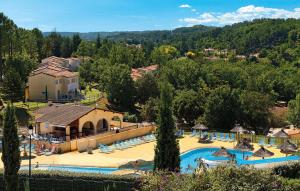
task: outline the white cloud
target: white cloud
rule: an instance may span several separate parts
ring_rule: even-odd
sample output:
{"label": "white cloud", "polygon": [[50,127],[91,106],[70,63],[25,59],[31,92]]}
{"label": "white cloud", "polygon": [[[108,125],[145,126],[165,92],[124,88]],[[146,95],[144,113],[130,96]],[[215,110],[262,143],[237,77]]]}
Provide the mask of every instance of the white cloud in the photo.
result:
{"label": "white cloud", "polygon": [[178,7],[180,8],[190,8],[192,7],[188,4],[183,4]]}
{"label": "white cloud", "polygon": [[262,18],[300,18],[300,8],[296,8],[293,10],[289,11],[289,10],[273,8],[261,7],[257,7],[253,5],[249,5],[249,6],[242,7],[233,12],[218,13],[208,12],[199,15],[199,16],[188,18],[179,19],[180,22],[185,22],[188,26],[198,24],[203,24],[218,25],[220,26],[245,21]]}
{"label": "white cloud", "polygon": [[194,12],[198,11],[195,9],[190,10],[193,12]]}

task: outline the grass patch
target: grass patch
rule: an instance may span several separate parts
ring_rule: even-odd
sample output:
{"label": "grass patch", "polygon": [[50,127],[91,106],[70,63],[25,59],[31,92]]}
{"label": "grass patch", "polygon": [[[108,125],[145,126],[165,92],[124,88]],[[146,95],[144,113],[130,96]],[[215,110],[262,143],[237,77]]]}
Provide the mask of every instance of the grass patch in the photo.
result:
{"label": "grass patch", "polygon": [[30,110],[34,110],[47,106],[47,103],[41,102],[18,102],[14,103],[14,106],[18,108],[22,108]]}

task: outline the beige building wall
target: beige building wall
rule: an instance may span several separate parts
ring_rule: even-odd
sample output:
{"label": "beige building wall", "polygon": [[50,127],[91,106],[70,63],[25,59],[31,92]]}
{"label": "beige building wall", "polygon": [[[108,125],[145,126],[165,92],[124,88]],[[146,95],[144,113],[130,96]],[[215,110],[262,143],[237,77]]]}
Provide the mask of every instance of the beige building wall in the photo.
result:
{"label": "beige building wall", "polygon": [[36,126],[36,133],[41,134],[48,134],[54,131],[54,128],[50,125],[52,124],[46,123],[37,123]]}
{"label": "beige building wall", "polygon": [[52,76],[43,74],[37,74],[39,75],[30,76],[28,80],[28,86],[29,90],[28,95],[28,100],[45,100],[45,95],[42,93],[45,92],[45,89],[47,85],[48,96],[48,99],[56,99],[55,91],[56,89],[56,84],[55,82],[56,78]]}
{"label": "beige building wall", "polygon": [[47,85],[48,99],[49,100],[55,100],[59,99],[58,95],[58,91],[60,96],[64,95],[68,95],[69,90],[69,86],[75,89],[79,90],[79,76],[77,75],[74,77],[67,78],[65,77],[55,77],[45,74],[41,73],[33,76],[30,76],[28,80],[28,100],[32,100],[36,101],[45,100],[45,95],[41,92],[45,92],[45,89]]}
{"label": "beige building wall", "polygon": [[118,117],[123,121],[123,114],[110,111],[107,111],[99,109],[96,109],[94,110],[80,118],[79,121],[79,132],[82,132],[82,129],[85,123],[87,122],[91,122],[96,130],[98,125],[98,122],[103,119],[105,119],[107,122],[109,127],[113,120],[112,119],[117,116]]}

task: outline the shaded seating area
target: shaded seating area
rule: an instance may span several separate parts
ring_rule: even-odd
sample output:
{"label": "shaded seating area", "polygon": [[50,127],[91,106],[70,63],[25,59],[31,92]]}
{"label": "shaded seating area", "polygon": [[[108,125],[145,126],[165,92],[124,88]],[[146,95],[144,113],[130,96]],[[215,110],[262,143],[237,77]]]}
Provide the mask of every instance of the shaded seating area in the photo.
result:
{"label": "shaded seating area", "polygon": [[248,151],[252,151],[254,150],[254,146],[251,144],[251,140],[250,139],[242,138],[244,139],[240,140],[234,148],[243,152],[243,159],[245,158],[244,153]]}
{"label": "shaded seating area", "polygon": [[287,154],[292,154],[296,152],[297,152],[298,146],[290,141],[288,140],[286,140],[282,145],[278,147],[280,150],[280,152],[286,154],[287,157],[289,155]]}
{"label": "shaded seating area", "polygon": [[229,153],[227,149],[224,147],[220,147],[222,148],[218,150],[212,154],[213,156],[220,157],[232,158],[235,156],[233,154]]}
{"label": "shaded seating area", "polygon": [[200,136],[198,140],[198,143],[211,143],[212,141],[211,137],[209,136],[207,135],[209,134],[205,134],[205,135]]}
{"label": "shaded seating area", "polygon": [[262,146],[262,147],[253,153],[253,156],[256,157],[261,157],[263,159],[266,157],[270,157],[274,155],[274,153],[266,149]]}

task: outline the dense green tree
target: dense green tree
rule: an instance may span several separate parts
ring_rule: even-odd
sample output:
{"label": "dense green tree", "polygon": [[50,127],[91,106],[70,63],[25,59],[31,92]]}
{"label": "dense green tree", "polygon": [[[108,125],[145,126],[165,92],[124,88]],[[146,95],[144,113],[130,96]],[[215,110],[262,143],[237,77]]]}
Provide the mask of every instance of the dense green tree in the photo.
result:
{"label": "dense green tree", "polygon": [[116,44],[118,45],[113,45],[111,49],[110,48],[109,56],[110,62],[113,64],[119,63],[120,64],[125,64],[131,67],[132,67],[133,60],[133,56],[130,52],[130,49],[125,46],[126,45],[120,44]]}
{"label": "dense green tree", "polygon": [[146,74],[141,77],[142,78],[137,79],[135,83],[136,89],[136,101],[139,103],[143,104],[151,97],[155,98],[159,96],[159,91],[158,84],[156,76],[152,73],[146,73]]}
{"label": "dense green tree", "polygon": [[108,58],[109,56],[110,50],[113,44],[113,42],[106,39],[105,39],[101,42],[101,46],[97,49],[97,53],[96,57],[99,58]]}
{"label": "dense green tree", "polygon": [[44,38],[42,33],[39,29],[35,28],[32,31],[33,34],[35,38],[36,42],[38,55],[38,60],[40,61],[44,56],[45,58],[43,51]]}
{"label": "dense green tree", "polygon": [[94,55],[95,51],[95,44],[93,42],[83,41],[79,44],[79,45],[76,52],[74,53],[78,56],[82,56],[83,57],[83,61],[84,63],[87,57],[92,57]]}
{"label": "dense green tree", "polygon": [[261,93],[249,91],[242,91],[239,98],[240,104],[240,112],[236,115],[239,115],[240,119],[240,123],[244,125],[249,129],[254,130],[257,134],[267,133],[269,129],[267,128],[269,123],[270,116],[270,112],[269,109],[273,105],[270,96],[261,94]]}
{"label": "dense green tree", "polygon": [[4,173],[5,187],[7,191],[18,191],[19,189],[18,172],[20,168],[21,161],[20,156],[18,131],[17,126],[17,122],[15,114],[15,107],[10,104],[8,104],[5,110],[4,117],[3,135],[2,142],[2,159],[4,166]]}
{"label": "dense green tree", "polygon": [[107,93],[108,99],[110,102],[123,109],[128,109],[133,108],[134,103],[135,99],[135,92],[134,83],[131,77],[131,72],[129,67],[125,65],[121,64],[114,64],[116,65],[107,66],[103,72],[103,76],[106,76],[100,80],[99,84],[102,84],[104,89]]}
{"label": "dense green tree", "polygon": [[97,51],[101,46],[101,41],[99,33],[96,40],[96,44],[95,44]]}
{"label": "dense green tree", "polygon": [[161,91],[159,109],[159,127],[157,130],[157,140],[155,148],[154,166],[154,170],[180,171],[180,158],[179,154],[180,154],[178,141],[176,140],[175,133],[175,125],[172,112],[172,86],[166,82],[162,82],[161,87]]}
{"label": "dense green tree", "polygon": [[74,36],[73,34],[72,41],[72,47],[73,51],[71,52],[76,52],[78,48],[78,47],[80,44],[82,40],[79,35],[80,34],[75,34]]}
{"label": "dense green tree", "polygon": [[151,59],[153,64],[157,64],[162,65],[166,64],[169,60],[171,60],[177,57],[179,54],[178,50],[174,47],[169,45],[162,45],[162,46],[155,48],[154,49],[151,54]]}
{"label": "dense green tree", "polygon": [[135,48],[130,48],[130,54],[134,55],[133,56],[132,63],[130,64],[133,68],[137,68],[141,67],[148,66],[149,62],[146,58],[145,56],[145,52],[144,52],[143,48],[139,48],[133,47]]}
{"label": "dense green tree", "polygon": [[93,70],[93,62],[89,61],[88,62],[84,62],[80,64],[79,70],[80,78],[84,83],[91,85],[91,83],[95,81],[94,78],[95,80],[95,78]]}
{"label": "dense green tree", "polygon": [[14,102],[23,100],[24,97],[24,93],[25,83],[22,79],[19,73],[17,72],[15,68],[11,67],[7,67],[3,79],[3,83],[1,88],[2,98],[9,101]]}
{"label": "dense green tree", "polygon": [[61,56],[65,58],[67,58],[71,56],[72,54],[72,42],[70,38],[68,37],[64,37],[62,41],[61,50]]}
{"label": "dense green tree", "polygon": [[212,91],[210,95],[208,97],[205,106],[205,110],[204,117],[205,121],[210,128],[215,129],[219,129],[230,130],[233,126],[236,121],[236,113],[239,109],[238,100],[238,95],[236,91],[232,91],[230,87],[228,86],[220,86]]}
{"label": "dense green tree", "polygon": [[61,51],[62,37],[59,33],[55,32],[51,32],[49,36],[47,37],[46,38],[47,43],[48,47],[47,46],[46,51],[50,51],[47,54],[47,56],[53,55],[54,56],[60,57],[61,55]]}
{"label": "dense green tree", "polygon": [[291,100],[288,105],[289,110],[288,113],[288,119],[294,126],[299,127],[300,127],[300,94],[298,94],[295,99],[296,100]]}
{"label": "dense green tree", "polygon": [[172,61],[171,61],[163,68],[163,72],[166,76],[169,82],[173,85],[175,89],[181,89],[179,90],[188,89],[192,89],[196,91],[199,89],[203,82],[202,78],[201,77],[200,65],[197,63],[189,59],[184,58],[176,60]]}
{"label": "dense green tree", "polygon": [[157,122],[158,109],[158,102],[159,102],[158,98],[156,98],[150,97],[141,108],[140,113],[141,113],[141,117],[143,121],[152,122]]}
{"label": "dense green tree", "polygon": [[205,95],[203,92],[196,92],[193,90],[184,90],[177,92],[173,102],[173,108],[174,114],[179,121],[185,121],[189,124],[194,124],[195,120],[201,115],[204,113]]}

